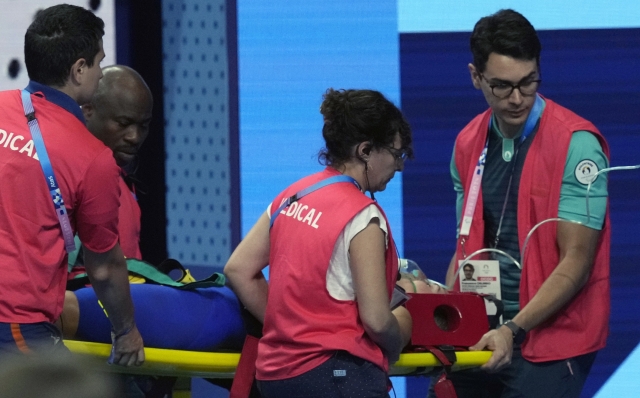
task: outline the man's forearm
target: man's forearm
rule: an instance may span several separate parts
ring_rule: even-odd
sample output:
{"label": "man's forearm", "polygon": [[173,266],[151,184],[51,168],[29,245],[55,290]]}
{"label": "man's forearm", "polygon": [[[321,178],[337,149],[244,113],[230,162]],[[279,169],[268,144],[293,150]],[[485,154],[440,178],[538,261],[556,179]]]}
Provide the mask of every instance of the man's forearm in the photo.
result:
{"label": "man's forearm", "polygon": [[135,324],[134,313],[134,309],[131,298],[129,284],[127,274],[125,269],[124,278],[120,275],[115,275],[112,279],[101,281],[93,281],[92,285],[113,327],[113,331],[117,334],[125,332],[131,329]]}
{"label": "man's forearm", "polygon": [[554,314],[572,299],[583,285],[578,285],[576,281],[561,270],[560,266],[548,278],[534,297],[513,319],[515,323],[527,331],[531,330],[543,322]]}
{"label": "man's forearm", "polygon": [[513,320],[518,325],[527,331],[536,327],[554,314],[571,300],[582,288],[588,280],[593,264],[595,251],[599,235],[599,231],[588,228],[584,226],[561,222],[558,226],[558,245],[560,249],[560,262],[528,304],[523,308]]}
{"label": "man's forearm", "polygon": [[109,319],[116,333],[121,333],[126,331],[135,325],[134,314],[134,310],[131,298],[128,277],[128,272],[124,256],[118,244],[106,253],[96,253],[85,248],[85,264],[88,276],[99,300]]}

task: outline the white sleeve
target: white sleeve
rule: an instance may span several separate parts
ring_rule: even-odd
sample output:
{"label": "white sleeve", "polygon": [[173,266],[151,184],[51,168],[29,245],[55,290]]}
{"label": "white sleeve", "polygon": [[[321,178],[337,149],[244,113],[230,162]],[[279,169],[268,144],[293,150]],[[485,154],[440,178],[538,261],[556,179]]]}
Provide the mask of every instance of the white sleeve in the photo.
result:
{"label": "white sleeve", "polygon": [[385,248],[388,248],[388,230],[386,222],[379,209],[376,205],[371,204],[359,212],[345,227],[339,236],[334,247],[326,277],[326,286],[329,293],[332,297],[338,300],[355,300],[355,295],[349,261],[349,249],[351,240],[360,232],[365,229],[374,218],[378,218],[380,229],[384,232],[385,238]]}

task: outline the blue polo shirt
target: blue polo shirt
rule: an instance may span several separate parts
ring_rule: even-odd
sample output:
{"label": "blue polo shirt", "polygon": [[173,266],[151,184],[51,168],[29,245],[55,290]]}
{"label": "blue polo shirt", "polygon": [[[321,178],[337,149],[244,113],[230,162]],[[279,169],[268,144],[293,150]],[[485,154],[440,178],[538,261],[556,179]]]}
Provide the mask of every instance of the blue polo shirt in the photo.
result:
{"label": "blue polo shirt", "polygon": [[66,94],[58,90],[51,87],[31,80],[25,89],[32,94],[39,92],[43,93],[47,101],[51,102],[63,108],[72,114],[84,124],[86,124],[82,110],[76,101]]}

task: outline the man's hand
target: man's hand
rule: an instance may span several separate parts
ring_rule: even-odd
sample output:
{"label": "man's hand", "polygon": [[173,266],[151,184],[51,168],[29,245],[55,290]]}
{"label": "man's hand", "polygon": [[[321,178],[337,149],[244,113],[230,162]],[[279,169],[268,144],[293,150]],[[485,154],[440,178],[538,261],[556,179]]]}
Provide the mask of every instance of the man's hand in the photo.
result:
{"label": "man's hand", "polygon": [[110,364],[125,366],[141,366],[145,359],[145,356],[142,338],[136,326],[133,326],[132,330],[123,335],[113,336],[112,348],[111,355],[109,359]]}
{"label": "man's hand", "polygon": [[116,244],[112,249],[103,253],[94,252],[84,246],[85,260],[85,266],[93,287],[103,307],[116,334],[112,336],[112,349],[108,363],[126,366],[141,365],[145,358],[142,339],[135,324],[134,309],[130,294],[127,266],[119,244]]}
{"label": "man's hand", "polygon": [[488,362],[480,368],[493,374],[511,363],[511,361],[513,350],[513,333],[507,326],[501,326],[500,328],[492,330],[483,335],[479,342],[469,348],[470,351],[488,350],[493,351],[492,355]]}

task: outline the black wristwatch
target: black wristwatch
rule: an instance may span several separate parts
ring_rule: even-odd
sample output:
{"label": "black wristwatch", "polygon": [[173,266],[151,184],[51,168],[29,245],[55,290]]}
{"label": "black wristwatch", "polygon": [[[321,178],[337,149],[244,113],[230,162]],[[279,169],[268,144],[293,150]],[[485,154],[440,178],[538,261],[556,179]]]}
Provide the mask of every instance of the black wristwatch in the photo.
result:
{"label": "black wristwatch", "polygon": [[526,335],[526,331],[514,322],[510,320],[501,325],[507,327],[511,330],[513,337],[513,341],[515,345],[520,345],[525,339]]}

